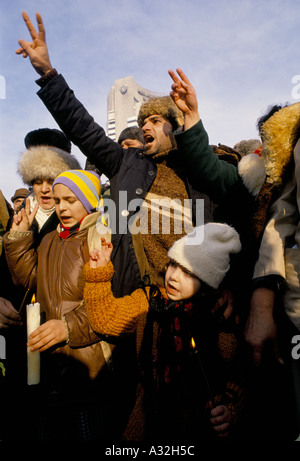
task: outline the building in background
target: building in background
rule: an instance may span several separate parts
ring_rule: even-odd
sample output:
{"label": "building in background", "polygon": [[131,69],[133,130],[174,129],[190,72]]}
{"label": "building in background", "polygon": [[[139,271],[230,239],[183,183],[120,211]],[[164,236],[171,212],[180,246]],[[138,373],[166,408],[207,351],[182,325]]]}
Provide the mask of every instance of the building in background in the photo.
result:
{"label": "building in background", "polygon": [[161,94],[155,93],[142,87],[135,82],[132,76],[131,76],[116,80],[115,80],[113,85],[110,89],[107,101],[107,136],[113,140],[117,141],[121,131],[127,127],[137,126],[137,119],[139,111],[141,105],[151,97],[157,96],[161,96]]}

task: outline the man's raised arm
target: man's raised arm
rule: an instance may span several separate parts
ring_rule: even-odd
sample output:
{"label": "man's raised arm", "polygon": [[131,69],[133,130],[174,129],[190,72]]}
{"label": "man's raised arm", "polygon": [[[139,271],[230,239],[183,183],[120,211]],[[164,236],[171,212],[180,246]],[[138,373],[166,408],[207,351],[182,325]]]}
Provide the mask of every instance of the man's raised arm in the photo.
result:
{"label": "man's raised arm", "polygon": [[229,192],[240,186],[241,182],[237,167],[227,162],[222,160],[213,152],[213,148],[209,143],[209,139],[200,117],[198,109],[198,104],[196,92],[194,88],[184,72],[180,69],[176,69],[178,75],[173,71],[169,69],[169,74],[173,81],[170,94],[174,102],[184,115],[184,130],[175,134],[177,146],[182,155],[188,179],[194,184],[201,184],[202,190],[218,203],[223,201]]}
{"label": "man's raised arm", "polygon": [[123,151],[121,146],[106,136],[105,131],[102,127],[97,124],[80,101],[76,98],[74,93],[68,85],[63,76],[58,74],[56,70],[52,68],[45,38],[45,31],[41,16],[38,12],[36,16],[38,27],[38,33],[35,29],[26,12],[23,12],[22,15],[33,42],[26,41],[22,39],[19,40],[20,48],[15,52],[19,55],[23,55],[24,58],[29,57],[31,64],[41,77],[35,82],[41,87],[37,94],[49,111],[60,128],[65,134],[97,168],[109,178],[117,173],[123,156]]}

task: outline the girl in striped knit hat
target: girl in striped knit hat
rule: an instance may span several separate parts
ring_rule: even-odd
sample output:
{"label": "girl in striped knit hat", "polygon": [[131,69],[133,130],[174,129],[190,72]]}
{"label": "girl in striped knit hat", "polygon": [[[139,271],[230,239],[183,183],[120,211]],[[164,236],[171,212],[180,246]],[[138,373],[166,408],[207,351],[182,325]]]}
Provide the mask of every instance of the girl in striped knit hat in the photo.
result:
{"label": "girl in striped knit hat", "polygon": [[34,245],[34,235],[30,227],[36,210],[30,212],[30,203],[16,215],[10,232],[5,235],[5,249],[8,263],[15,283],[34,291],[41,308],[41,317],[45,321],[29,336],[27,345],[31,351],[41,351],[41,379],[40,384],[43,396],[41,407],[36,400],[38,414],[31,413],[33,421],[37,423],[37,434],[26,419],[33,438],[56,438],[80,440],[98,438],[101,431],[96,423],[93,428],[89,426],[89,421],[82,421],[83,427],[80,427],[80,414],[96,412],[90,417],[99,422],[99,384],[100,374],[105,370],[113,347],[101,340],[91,327],[88,320],[83,295],[85,280],[83,270],[85,264],[89,259],[89,252],[98,246],[101,251],[101,236],[110,239],[110,231],[102,221],[101,184],[99,176],[93,172],[82,170],[69,170],[58,175],[53,184],[53,193],[56,211],[59,221],[57,229],[44,236],[37,251]]}

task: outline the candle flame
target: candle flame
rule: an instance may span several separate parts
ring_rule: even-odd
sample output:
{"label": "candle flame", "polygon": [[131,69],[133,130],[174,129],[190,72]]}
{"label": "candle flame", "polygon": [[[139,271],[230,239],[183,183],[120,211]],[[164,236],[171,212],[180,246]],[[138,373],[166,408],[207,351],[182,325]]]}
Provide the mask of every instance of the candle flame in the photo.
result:
{"label": "candle flame", "polygon": [[196,348],[196,344],[194,339],[192,336],[191,341],[191,346],[194,350]]}
{"label": "candle flame", "polygon": [[34,304],[35,302],[35,295],[34,293],[31,300],[31,304]]}

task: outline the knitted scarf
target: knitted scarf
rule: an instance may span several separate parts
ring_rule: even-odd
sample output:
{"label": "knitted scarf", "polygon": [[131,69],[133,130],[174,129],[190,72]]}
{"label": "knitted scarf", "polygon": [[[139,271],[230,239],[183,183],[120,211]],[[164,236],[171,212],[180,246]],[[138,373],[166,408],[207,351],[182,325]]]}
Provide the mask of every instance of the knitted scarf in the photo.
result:
{"label": "knitted scarf", "polygon": [[[35,220],[37,223],[38,227],[38,231],[40,231],[43,226],[48,219],[55,211],[55,206],[48,210],[44,210],[40,205],[37,212],[35,216]],[[33,194],[29,196],[30,202],[30,211],[32,211],[36,204],[37,203],[38,203],[36,198]]]}
{"label": "knitted scarf", "polygon": [[[203,439],[209,434],[203,435],[207,430],[210,434],[209,418],[207,403],[213,394],[216,404],[224,403],[230,408],[234,421],[238,418],[244,403],[243,388],[240,384],[240,366],[233,369],[237,346],[234,331],[237,327],[230,322],[224,322],[223,317],[211,310],[212,299],[209,295],[180,302],[174,302],[166,298],[165,294],[152,286],[148,297],[149,303],[149,311],[139,358],[142,372],[142,380],[145,391],[145,411],[147,426],[146,430],[149,436],[170,438],[195,436],[199,437],[199,429],[201,428]],[[192,339],[196,342],[193,346]]]}
{"label": "knitted scarf", "polygon": [[145,402],[145,409],[147,425],[147,432],[151,436],[173,437],[179,434],[186,434],[194,424],[190,422],[198,420],[198,425],[205,412],[205,405],[209,397],[205,389],[204,376],[200,370],[191,341],[193,334],[192,320],[195,307],[191,300],[175,302],[169,300],[160,292],[152,288],[149,294],[149,310],[140,357],[141,368],[144,374]]}
{"label": "knitted scarf", "polygon": [[149,315],[150,323],[157,322],[158,328],[156,334],[156,341],[154,341],[152,351],[154,387],[158,393],[164,384],[170,384],[172,379],[176,379],[176,375],[181,372],[183,356],[192,352],[191,341],[191,333],[186,321],[184,322],[183,316],[188,317],[192,312],[193,306],[191,302],[181,303],[170,301],[160,293],[150,295]]}

